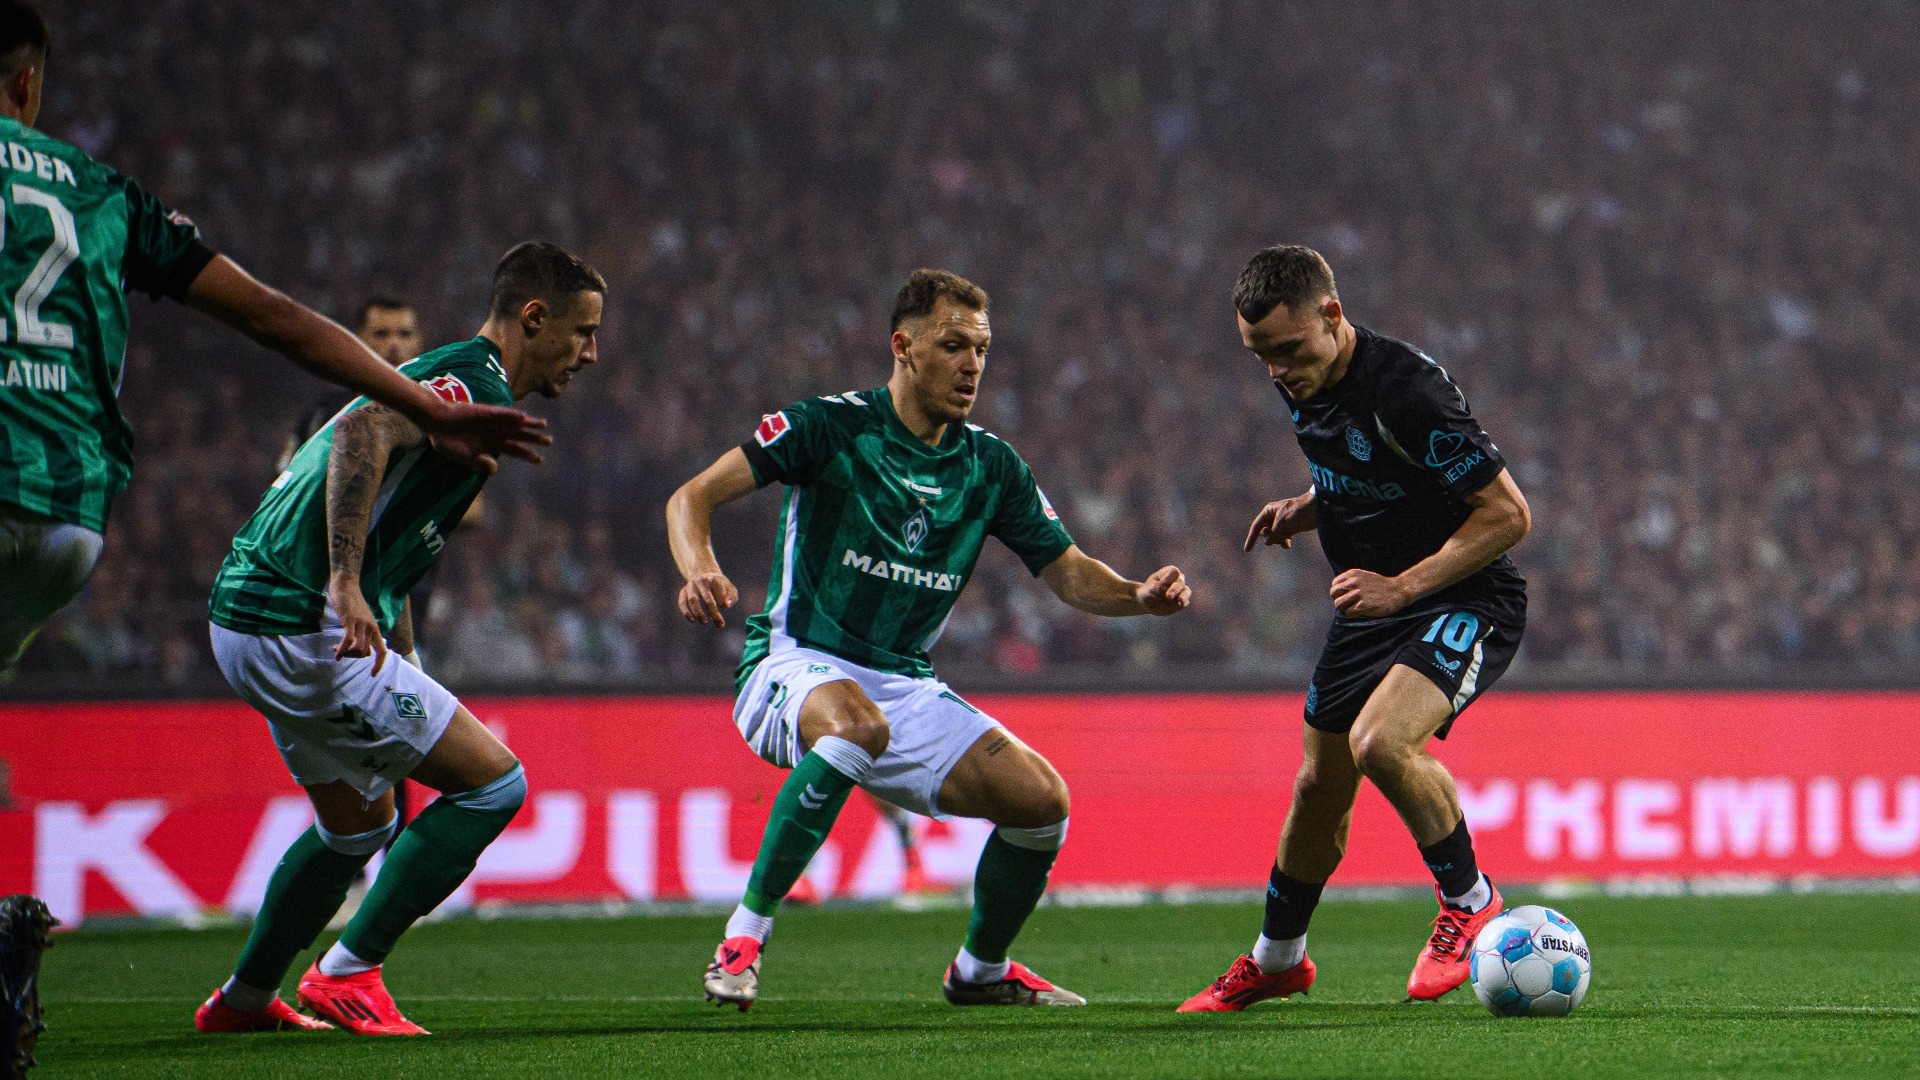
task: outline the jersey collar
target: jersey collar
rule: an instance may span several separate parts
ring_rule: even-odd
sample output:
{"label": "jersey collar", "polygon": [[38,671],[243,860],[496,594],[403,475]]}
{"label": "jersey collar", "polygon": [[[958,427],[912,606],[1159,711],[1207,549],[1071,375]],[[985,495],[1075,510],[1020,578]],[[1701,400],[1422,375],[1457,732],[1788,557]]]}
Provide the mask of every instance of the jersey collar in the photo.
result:
{"label": "jersey collar", "polygon": [[897,442],[924,456],[938,456],[951,452],[959,443],[966,423],[950,423],[938,446],[930,446],[905,427],[894,406],[889,387],[884,385],[870,392],[868,396],[881,406],[885,417],[887,433]]}

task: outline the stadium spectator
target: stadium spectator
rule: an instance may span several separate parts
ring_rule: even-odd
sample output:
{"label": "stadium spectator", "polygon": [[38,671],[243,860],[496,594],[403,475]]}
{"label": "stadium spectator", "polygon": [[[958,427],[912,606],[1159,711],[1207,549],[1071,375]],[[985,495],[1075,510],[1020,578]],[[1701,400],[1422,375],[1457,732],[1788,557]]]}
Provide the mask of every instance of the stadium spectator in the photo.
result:
{"label": "stadium spectator", "polygon": [[[1919,75],[1904,44],[1920,38],[1920,10],[1862,3],[1814,21],[1785,5],[1722,9],[1631,0],[1605,8],[1132,2],[1080,8],[1020,0],[973,5],[577,3],[560,16],[534,4],[210,3],[170,8],[101,0],[63,12],[61,61],[86,75],[51,87],[42,125],[148,181],[251,267],[340,316],[376,281],[417,300],[423,325],[447,328],[510,241],[537,233],[580,250],[637,298],[611,312],[602,347],[623,358],[589,394],[557,403],[545,475],[510,465],[488,487],[487,523],[451,547],[435,662],[452,683],[725,679],[739,644],[667,623],[672,581],[659,513],[672,478],[688,476],[771,410],[816,387],[878,385],[889,284],[914,265],[952,265],[992,291],[996,349],[979,420],[1031,459],[1070,528],[1122,567],[1177,562],[1199,590],[1192,617],[1163,625],[1103,622],[1065,609],[991,548],[940,646],[951,660],[1025,673],[1077,668],[1145,676],[1182,670],[1303,681],[1330,609],[1315,552],[1240,554],[1246,523],[1265,500],[1305,485],[1276,393],[1221,367],[1252,363],[1233,338],[1226,290],[1249,252],[1283,239],[1326,250],[1356,322],[1427,345],[1467,390],[1533,503],[1534,533],[1515,554],[1534,596],[1517,679],[1901,677],[1920,657],[1920,384],[1910,357],[1920,308]],[[110,525],[103,573],[28,657],[28,676],[80,669],[150,684],[210,675],[201,627],[211,574],[267,483],[284,417],[263,413],[233,349],[161,309],[145,310],[125,378],[142,466]],[[1274,20],[1365,28],[1322,55],[1277,59],[1264,49]],[[758,563],[772,538],[771,503],[723,514],[722,560]],[[977,46],[957,53],[924,22],[961,20]]]}

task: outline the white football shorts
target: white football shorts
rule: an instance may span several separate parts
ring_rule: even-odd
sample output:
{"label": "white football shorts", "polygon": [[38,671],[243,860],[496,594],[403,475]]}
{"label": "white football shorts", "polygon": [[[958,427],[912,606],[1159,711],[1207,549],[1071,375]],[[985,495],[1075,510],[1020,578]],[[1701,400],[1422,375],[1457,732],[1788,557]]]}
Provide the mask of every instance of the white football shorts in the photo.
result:
{"label": "white football shorts", "polygon": [[344,633],[330,611],[322,632],[303,635],[248,635],[210,623],[212,646],[218,667],[240,697],[265,716],[273,738],[294,780],[304,786],[345,780],[371,802],[413,771],[445,732],[459,703],[453,694],[392,650],[376,675],[373,657],[334,660],[333,650]]}
{"label": "white football shorts", "polygon": [[751,749],[770,763],[789,770],[803,757],[798,718],[808,694],[826,682],[855,681],[886,717],[892,735],[887,749],[878,759],[863,788],[888,802],[926,817],[945,818],[937,806],[938,791],[960,758],[984,735],[1000,728],[998,722],[966,702],[943,681],[876,671],[826,653],[803,647],[773,652],[753,669],[737,698],[733,719]]}

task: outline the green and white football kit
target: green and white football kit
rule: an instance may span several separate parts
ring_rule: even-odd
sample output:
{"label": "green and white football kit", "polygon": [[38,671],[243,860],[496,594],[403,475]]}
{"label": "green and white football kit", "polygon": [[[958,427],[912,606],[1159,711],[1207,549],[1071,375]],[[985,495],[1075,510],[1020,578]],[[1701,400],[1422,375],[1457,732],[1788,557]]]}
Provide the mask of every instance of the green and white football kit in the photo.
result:
{"label": "green and white football kit", "polygon": [[747,644],[738,672],[735,723],[756,753],[777,766],[792,769],[802,757],[798,716],[809,692],[826,682],[857,682],[888,719],[891,740],[862,785],[888,801],[918,813],[939,817],[937,791],[961,755],[997,724],[936,678],[928,657],[989,536],[998,537],[1037,575],[1072,546],[1072,539],[1017,453],[1006,443],[974,425],[951,424],[939,447],[928,446],[901,423],[886,387],[811,399],[766,417],[742,448],[759,484],[786,484],[766,609],[747,620]]}
{"label": "green and white football kit", "polygon": [[0,672],[5,670],[40,624],[77,594],[97,557],[111,502],[128,483],[132,464],[132,432],[117,402],[128,332],[127,289],[180,299],[214,255],[189,219],[170,211],[134,181],[70,146],[7,117],[0,117],[0,467],[0,521],[13,536],[0,547],[0,600],[7,608],[0,625]]}
{"label": "green and white football kit", "polygon": [[[326,497],[327,471],[337,417],[299,449],[236,539],[218,575],[209,606],[215,659],[237,693],[266,717],[289,769],[303,786],[343,779],[372,800],[413,770],[443,733],[458,702],[432,678],[395,655],[376,673],[374,657],[333,659],[343,629],[325,594],[330,573]],[[362,592],[384,636],[392,632],[407,595],[444,545],[443,532],[457,522],[481,487],[485,477],[423,444],[388,461],[373,509],[361,575]],[[512,395],[497,345],[482,336],[427,353],[400,369],[448,401],[511,405]],[[341,412],[341,417],[368,403],[363,397]]]}

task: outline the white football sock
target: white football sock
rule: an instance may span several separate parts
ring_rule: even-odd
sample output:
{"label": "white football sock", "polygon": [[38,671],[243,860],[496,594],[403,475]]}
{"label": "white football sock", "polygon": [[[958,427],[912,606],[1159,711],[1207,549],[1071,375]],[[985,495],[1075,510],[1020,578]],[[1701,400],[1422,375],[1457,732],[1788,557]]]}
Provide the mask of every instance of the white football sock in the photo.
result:
{"label": "white football sock", "polygon": [[1005,978],[1010,967],[1010,960],[1003,960],[997,963],[988,963],[973,956],[966,948],[962,946],[955,960],[956,973],[960,980],[971,983],[982,983],[995,982]]}
{"label": "white football sock", "polygon": [[1252,951],[1251,956],[1264,974],[1277,974],[1298,965],[1306,957],[1306,933],[1294,938],[1275,941],[1261,933]]}
{"label": "white football sock", "polygon": [[367,961],[355,955],[337,940],[320,960],[318,966],[321,973],[331,977],[342,977],[354,975],[378,968],[379,964]]}
{"label": "white football sock", "polygon": [[1469,913],[1476,913],[1492,901],[1492,889],[1486,876],[1482,872],[1473,888],[1461,896],[1446,896],[1445,901],[1448,905],[1466,910]]}
{"label": "white football sock", "polygon": [[257,988],[240,982],[236,977],[230,977],[221,989],[221,999],[229,1007],[241,1012],[261,1012],[268,1008],[277,996],[276,991]]}
{"label": "white football sock", "polygon": [[728,939],[740,936],[752,937],[764,945],[770,936],[774,916],[755,913],[742,904],[737,906],[727,923],[723,938]]}

